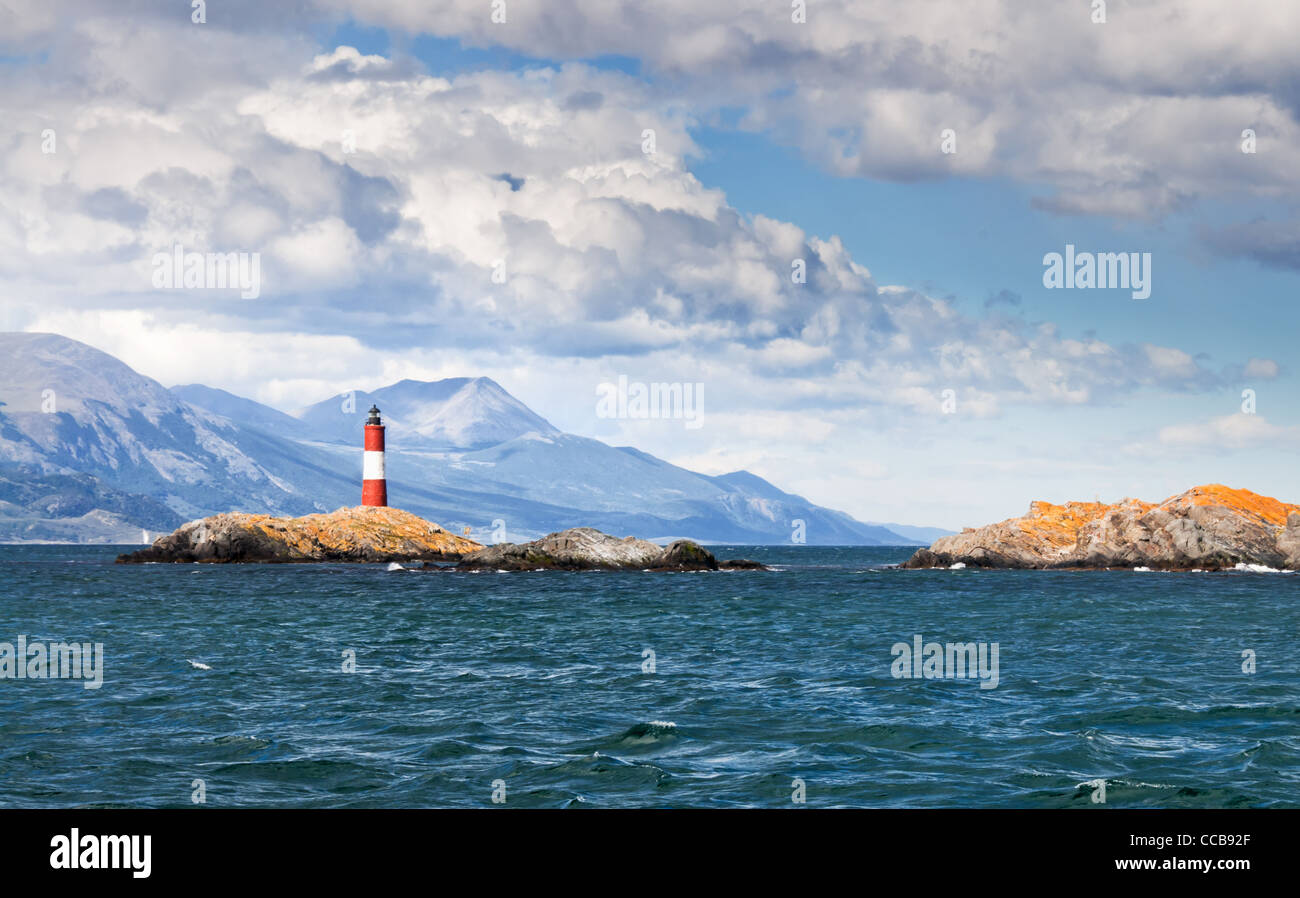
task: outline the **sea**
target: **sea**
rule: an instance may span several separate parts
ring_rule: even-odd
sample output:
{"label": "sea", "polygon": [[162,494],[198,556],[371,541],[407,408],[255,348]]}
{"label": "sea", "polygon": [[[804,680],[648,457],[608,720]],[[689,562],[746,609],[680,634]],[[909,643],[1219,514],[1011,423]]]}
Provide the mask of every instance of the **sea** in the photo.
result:
{"label": "sea", "polygon": [[1265,571],[1213,573],[901,570],[911,548],[715,546],[718,557],[754,557],[774,570],[705,573],[428,571],[375,565],[114,565],[119,546],[0,546],[0,642],[102,644],[101,683],[62,677],[0,679],[0,807],[321,807],[618,808],[981,807],[1300,807],[1300,575]]}

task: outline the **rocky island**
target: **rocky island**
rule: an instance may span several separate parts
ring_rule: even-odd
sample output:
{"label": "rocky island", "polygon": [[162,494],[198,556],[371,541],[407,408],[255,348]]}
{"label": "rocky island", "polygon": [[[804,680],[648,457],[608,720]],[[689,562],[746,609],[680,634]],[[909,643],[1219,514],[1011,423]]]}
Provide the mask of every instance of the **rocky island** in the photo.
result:
{"label": "rocky island", "polygon": [[1032,502],[1027,515],[940,538],[930,548],[919,550],[902,566],[906,568],[950,567],[956,564],[989,568],[1066,569],[1144,568],[1154,570],[1225,570],[1253,564],[1278,569],[1300,569],[1300,506],[1219,484],[1199,486],[1155,504],[1129,498],[1117,503],[1073,502],[1057,505],[1040,501]]}
{"label": "rocky island", "polygon": [[465,554],[483,548],[481,544],[452,533],[413,514],[395,508],[361,506],[295,518],[279,518],[261,514],[224,513],[188,523],[155,541],[150,547],[118,557],[117,563],[174,562],[178,563],[321,562],[457,561]]}
{"label": "rocky island", "polygon": [[592,528],[572,528],[529,543],[493,545],[468,554],[457,567],[461,569],[527,570],[559,569],[576,570],[598,569],[615,570],[688,571],[743,569],[766,569],[761,563],[745,560],[719,561],[704,548],[689,540],[678,540],[665,547],[633,537],[615,538]]}
{"label": "rocky island", "polygon": [[720,561],[693,541],[679,540],[666,547],[631,537],[617,538],[590,528],[572,528],[529,543],[484,546],[410,513],[393,508],[360,506],[296,518],[278,518],[266,515],[228,513],[190,522],[144,549],[118,556],[117,563],[201,563],[424,562],[455,563],[460,570],[628,570],[683,571],[765,569],[760,563],[746,560]]}

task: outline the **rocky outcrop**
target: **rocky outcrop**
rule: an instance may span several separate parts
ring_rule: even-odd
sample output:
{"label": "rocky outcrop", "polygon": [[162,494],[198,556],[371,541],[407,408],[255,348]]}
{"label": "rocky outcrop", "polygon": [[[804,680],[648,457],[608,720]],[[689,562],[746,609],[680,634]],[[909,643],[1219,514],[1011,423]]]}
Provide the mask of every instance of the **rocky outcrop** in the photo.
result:
{"label": "rocky outcrop", "polygon": [[651,565],[651,570],[719,570],[719,561],[708,551],[690,540],[678,540],[666,547]]}
{"label": "rocky outcrop", "polygon": [[1287,568],[1300,570],[1300,512],[1289,512],[1285,529],[1279,536],[1277,542],[1277,549],[1287,557],[1285,563]]}
{"label": "rocky outcrop", "polygon": [[688,571],[730,569],[765,569],[765,565],[749,560],[719,561],[709,552],[690,540],[679,540],[665,548],[645,540],[613,537],[591,528],[576,528],[552,534],[535,542],[484,547],[407,512],[392,508],[357,507],[291,519],[236,513],[222,514],[189,523],[143,550],[118,556],[118,563],[176,562],[181,563],[318,562],[459,562],[460,569],[527,570],[555,569]]}
{"label": "rocky outcrop", "polygon": [[457,566],[462,569],[521,570],[624,570],[691,571],[729,569],[766,569],[761,563],[744,560],[719,562],[712,554],[697,544],[688,540],[678,540],[665,548],[648,541],[631,537],[617,538],[591,528],[573,528],[527,543],[488,546],[468,555]]}
{"label": "rocky outcrop", "polygon": [[227,513],[187,523],[173,533],[159,539],[146,549],[117,557],[118,563],[181,562],[233,563],[238,562],[320,562],[457,561],[462,555],[482,548],[481,544],[451,533],[433,523],[396,508],[361,506],[296,518],[278,518],[265,515]]}
{"label": "rocky outcrop", "polygon": [[1223,570],[1242,564],[1292,569],[1300,568],[1300,507],[1244,490],[1214,484],[1197,487],[1157,504],[1129,498],[1115,504],[1072,502],[1061,505],[1033,501],[1027,515],[944,537],[927,549],[918,550],[903,566],[909,568],[949,567],[954,564],[995,568],[1149,568],[1155,570]]}

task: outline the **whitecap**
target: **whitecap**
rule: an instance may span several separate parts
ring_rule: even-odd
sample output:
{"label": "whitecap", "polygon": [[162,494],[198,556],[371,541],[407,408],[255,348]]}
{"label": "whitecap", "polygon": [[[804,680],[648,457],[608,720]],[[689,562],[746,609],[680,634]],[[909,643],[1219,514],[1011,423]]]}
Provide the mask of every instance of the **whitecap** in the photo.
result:
{"label": "whitecap", "polygon": [[1238,562],[1232,570],[1256,573],[1292,573],[1292,571],[1282,570],[1259,564],[1250,564]]}

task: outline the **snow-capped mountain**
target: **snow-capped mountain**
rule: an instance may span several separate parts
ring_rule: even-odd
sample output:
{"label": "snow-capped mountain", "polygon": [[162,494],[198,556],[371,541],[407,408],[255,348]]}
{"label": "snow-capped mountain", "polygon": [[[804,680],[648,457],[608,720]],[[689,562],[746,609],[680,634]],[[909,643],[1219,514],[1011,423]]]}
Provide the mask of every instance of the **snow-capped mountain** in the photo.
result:
{"label": "snow-capped mountain", "polygon": [[710,542],[788,543],[797,529],[811,544],[913,544],[919,541],[814,505],[744,471],[713,477],[683,469],[641,451],[561,432],[488,378],[457,378],[434,382],[403,381],[381,389],[336,396],[291,414],[197,383],[168,390],[101,351],[53,334],[2,334],[0,338],[0,540],[65,538],[106,539],[141,528],[153,531],[229,509],[295,515],[358,503],[361,425],[371,403],[380,405],[387,426],[389,502],[456,530],[468,527],[482,540],[501,534],[513,542],[579,524],[654,539],[687,536]]}
{"label": "snow-capped mountain", "polygon": [[382,410],[390,441],[410,448],[477,449],[499,444],[531,432],[546,435],[559,434],[558,430],[489,378],[454,378],[433,382],[405,380],[372,392],[354,391],[319,402],[298,412],[296,417],[308,425],[317,437],[352,444],[357,440],[358,419],[373,403]]}
{"label": "snow-capped mountain", "polygon": [[225,391],[198,384],[171,387],[171,392],[187,403],[248,427],[292,439],[308,439],[313,437],[313,430],[310,424],[283,412]]}
{"label": "snow-capped mountain", "polygon": [[314,510],[320,479],[336,478],[344,484],[328,455],[289,443],[266,431],[246,426],[193,405],[109,355],[83,344],[53,334],[0,334],[0,474],[18,474],[20,469],[47,474],[88,474],[112,489],[153,498],[185,519],[239,507],[284,513],[305,513]]}

